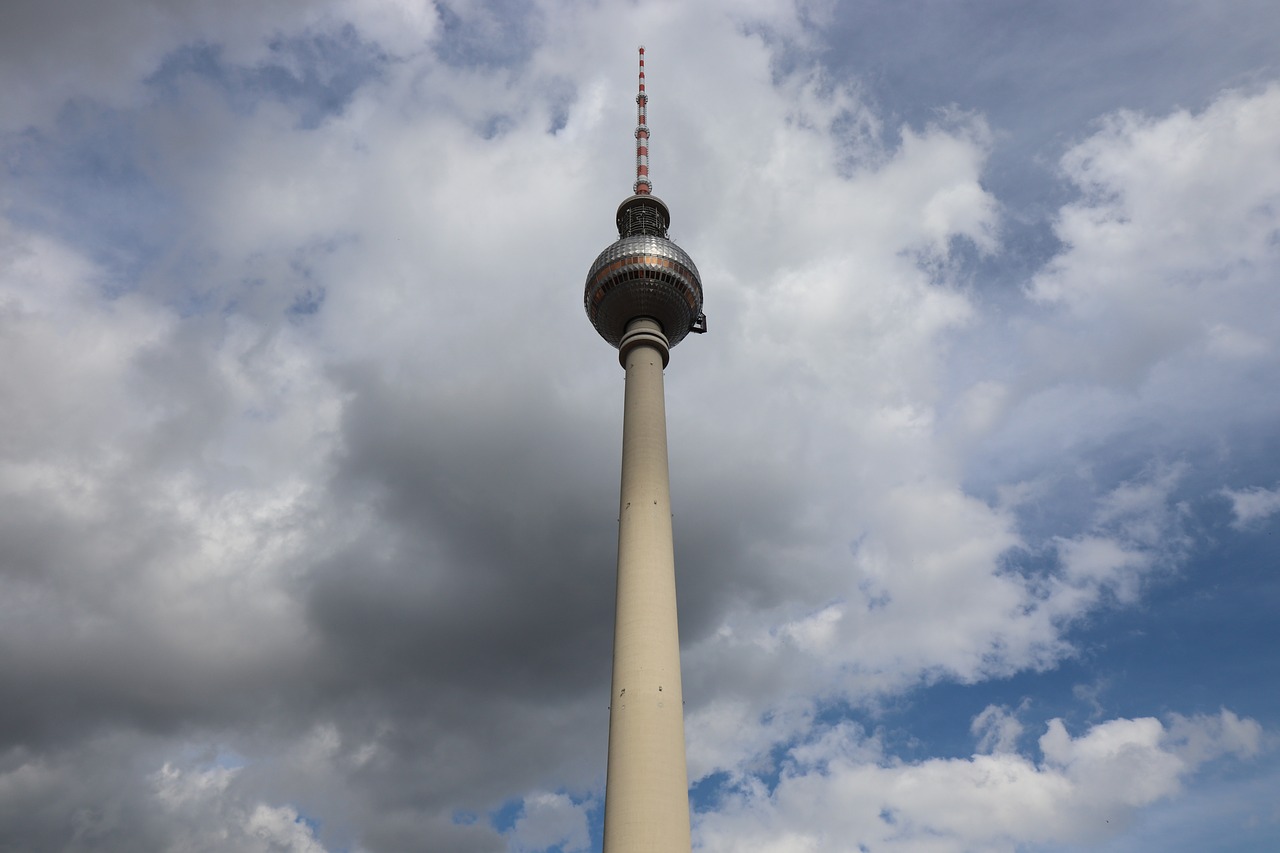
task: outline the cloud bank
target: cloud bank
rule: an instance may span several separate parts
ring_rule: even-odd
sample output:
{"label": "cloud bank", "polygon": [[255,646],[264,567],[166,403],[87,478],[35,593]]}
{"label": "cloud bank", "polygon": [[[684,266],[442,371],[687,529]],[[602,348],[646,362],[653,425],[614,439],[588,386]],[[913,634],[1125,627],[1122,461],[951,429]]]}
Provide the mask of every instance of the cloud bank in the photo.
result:
{"label": "cloud bank", "polygon": [[952,715],[974,731],[969,755],[906,758],[874,728],[874,717],[916,690],[1047,672],[1082,653],[1074,632],[1102,612],[1138,606],[1152,586],[1184,569],[1201,536],[1193,500],[1229,497],[1239,529],[1265,524],[1276,504],[1264,481],[1215,480],[1206,447],[1237,460],[1277,421],[1276,235],[1280,232],[1280,86],[1225,92],[1197,111],[1109,113],[1062,152],[1059,177],[1072,191],[1050,221],[1058,244],[1015,292],[985,288],[980,271],[1008,254],[1008,210],[986,181],[1000,132],[978,111],[937,103],[930,122],[904,123],[822,62],[821,32],[836,11],[802,4],[224,4],[132,2],[108,12],[80,4],[12,3],[0,14],[4,169],[0,259],[0,783],[0,844],[30,850],[584,850],[593,844],[603,780],[621,383],[616,363],[582,318],[577,288],[591,258],[612,239],[610,213],[629,185],[632,64],[615,34],[651,31],[655,187],[674,210],[673,233],[703,270],[712,333],[673,352],[668,390],[691,772],[699,849],[1013,850],[1031,843],[1087,843],[1123,832],[1142,808],[1176,798],[1203,767],[1269,755],[1260,722],[1231,710],[1182,716],[1162,706],[1080,727],[998,705]]}

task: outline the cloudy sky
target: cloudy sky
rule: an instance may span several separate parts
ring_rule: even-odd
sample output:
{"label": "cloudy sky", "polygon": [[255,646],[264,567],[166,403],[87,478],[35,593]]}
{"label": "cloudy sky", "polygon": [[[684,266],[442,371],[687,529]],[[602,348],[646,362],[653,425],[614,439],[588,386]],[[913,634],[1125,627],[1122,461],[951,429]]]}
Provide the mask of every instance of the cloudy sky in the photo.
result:
{"label": "cloudy sky", "polygon": [[600,850],[623,373],[582,314],[582,282],[633,179],[635,46],[647,46],[654,189],[673,210],[673,236],[701,267],[710,330],[673,350],[667,389],[695,848],[704,852],[1271,851],[1280,847],[1280,450],[1280,7],[1271,0],[919,0],[698,2],[5,0],[0,22],[0,850],[570,853]]}

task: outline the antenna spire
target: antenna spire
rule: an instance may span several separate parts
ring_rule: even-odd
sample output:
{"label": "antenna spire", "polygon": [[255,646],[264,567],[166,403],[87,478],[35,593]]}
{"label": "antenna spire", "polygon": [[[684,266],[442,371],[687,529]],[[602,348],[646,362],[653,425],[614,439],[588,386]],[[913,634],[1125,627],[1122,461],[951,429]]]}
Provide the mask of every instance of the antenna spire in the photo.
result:
{"label": "antenna spire", "polygon": [[635,195],[651,195],[651,182],[649,176],[648,145],[649,141],[649,131],[646,118],[647,95],[645,89],[644,46],[639,46],[639,87],[636,99],[638,116],[635,134],[636,140],[636,181],[632,188]]}

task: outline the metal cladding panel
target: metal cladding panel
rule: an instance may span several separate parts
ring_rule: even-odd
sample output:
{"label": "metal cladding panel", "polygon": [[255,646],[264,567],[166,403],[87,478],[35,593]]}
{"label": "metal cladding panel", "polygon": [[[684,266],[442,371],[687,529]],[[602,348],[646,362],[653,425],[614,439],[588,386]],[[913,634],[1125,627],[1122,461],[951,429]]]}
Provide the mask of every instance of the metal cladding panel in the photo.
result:
{"label": "metal cladding panel", "polygon": [[619,239],[599,255],[588,273],[584,293],[584,305],[589,318],[599,333],[612,345],[618,345],[630,321],[642,317],[650,317],[660,323],[671,347],[683,339],[702,310],[703,294],[698,271],[689,255],[668,239],[651,235],[638,235]]}

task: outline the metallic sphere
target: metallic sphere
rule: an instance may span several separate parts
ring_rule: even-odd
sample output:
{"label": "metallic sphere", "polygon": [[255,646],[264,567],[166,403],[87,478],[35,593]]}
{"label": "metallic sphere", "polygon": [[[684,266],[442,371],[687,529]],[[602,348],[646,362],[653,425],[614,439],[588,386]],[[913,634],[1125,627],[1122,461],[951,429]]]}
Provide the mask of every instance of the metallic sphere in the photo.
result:
{"label": "metallic sphere", "polygon": [[601,336],[613,346],[618,346],[630,321],[644,317],[651,318],[660,324],[670,346],[674,346],[686,336],[702,315],[703,293],[698,271],[689,255],[669,239],[653,234],[635,234],[621,238],[602,252],[590,268],[585,284],[584,303],[589,319]]}

